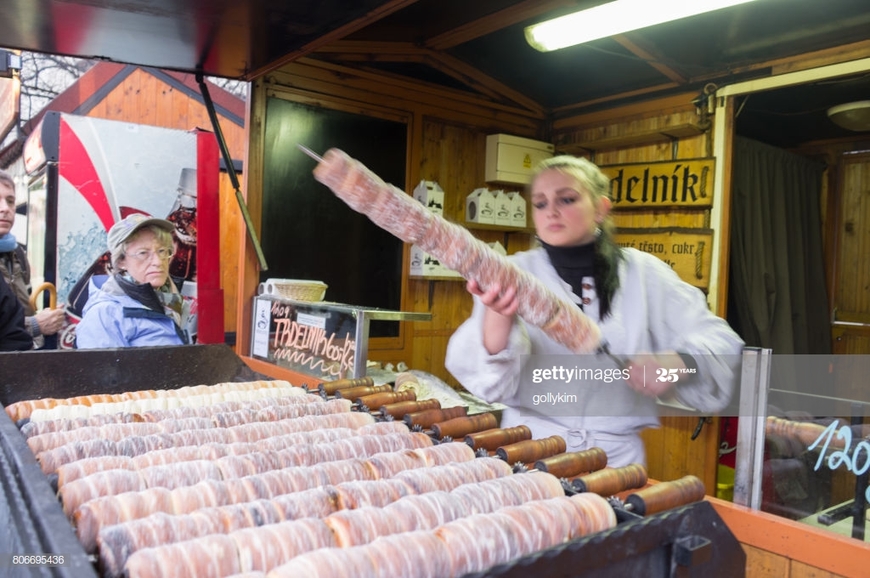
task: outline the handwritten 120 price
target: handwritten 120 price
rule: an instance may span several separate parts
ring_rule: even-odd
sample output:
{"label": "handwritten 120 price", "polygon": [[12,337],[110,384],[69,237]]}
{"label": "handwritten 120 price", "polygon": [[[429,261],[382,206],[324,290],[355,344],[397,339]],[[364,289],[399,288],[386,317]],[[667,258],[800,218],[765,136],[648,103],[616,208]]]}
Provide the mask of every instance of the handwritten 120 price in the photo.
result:
{"label": "handwritten 120 price", "polygon": [[[852,430],[847,424],[837,429],[840,421],[833,421],[807,449],[811,451],[823,443],[819,456],[814,467],[814,471],[818,471],[824,462],[826,453],[836,431],[837,439],[845,441],[845,449],[834,451],[827,458],[828,466],[832,471],[845,464],[846,469],[858,476],[862,475],[870,469],[870,444],[866,440],[858,441],[850,458],[849,451],[852,446]],[[870,502],[870,486],[865,492],[866,497]],[[858,464],[863,452],[863,463]]]}

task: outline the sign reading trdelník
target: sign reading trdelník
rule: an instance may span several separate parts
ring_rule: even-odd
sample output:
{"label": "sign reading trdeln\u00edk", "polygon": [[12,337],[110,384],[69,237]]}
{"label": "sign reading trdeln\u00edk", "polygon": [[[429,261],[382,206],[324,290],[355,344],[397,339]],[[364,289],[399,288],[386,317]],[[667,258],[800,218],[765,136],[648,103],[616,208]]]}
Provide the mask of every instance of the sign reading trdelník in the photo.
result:
{"label": "sign reading trdeln\u00edk", "polygon": [[647,209],[681,207],[702,208],[712,206],[713,193],[712,188],[713,171],[715,159],[702,159],[604,166],[600,168],[611,180],[611,197],[615,209]]}

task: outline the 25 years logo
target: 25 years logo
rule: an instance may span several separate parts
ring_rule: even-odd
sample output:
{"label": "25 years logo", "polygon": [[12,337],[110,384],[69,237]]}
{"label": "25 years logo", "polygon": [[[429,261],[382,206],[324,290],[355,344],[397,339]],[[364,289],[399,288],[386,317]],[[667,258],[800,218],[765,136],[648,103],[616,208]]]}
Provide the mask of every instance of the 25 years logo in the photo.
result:
{"label": "25 years logo", "polygon": [[678,369],[674,368],[656,368],[656,381],[666,383],[675,383],[679,381],[681,374],[694,374],[697,370],[694,368],[682,368]]}

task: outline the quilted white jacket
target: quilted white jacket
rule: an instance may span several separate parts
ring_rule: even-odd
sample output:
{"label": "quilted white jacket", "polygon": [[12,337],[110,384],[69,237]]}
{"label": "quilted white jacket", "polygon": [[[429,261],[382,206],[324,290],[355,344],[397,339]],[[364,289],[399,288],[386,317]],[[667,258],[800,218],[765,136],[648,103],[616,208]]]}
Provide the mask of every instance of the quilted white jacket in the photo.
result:
{"label": "quilted white jacket", "polygon": [[[500,402],[510,406],[503,414],[501,428],[527,424],[537,439],[557,434],[565,438],[570,452],[600,446],[608,455],[608,466],[619,466],[645,462],[643,443],[638,434],[643,428],[659,426],[656,399],[638,394],[620,381],[582,385],[566,383],[563,391],[576,395],[576,401],[566,406],[540,404],[536,406],[528,403],[535,384],[529,383],[529,371],[539,366],[587,367],[595,363],[616,368],[604,355],[578,356],[546,335],[542,330],[517,318],[506,349],[491,356],[482,345],[482,322],[485,308],[476,297],[472,314],[450,338],[445,362],[446,368],[473,394],[488,402]],[[601,323],[599,316],[599,305],[592,278],[585,279],[592,287],[579,297],[558,275],[542,247],[511,256],[517,265],[533,274],[562,299],[576,303],[587,297],[584,312],[599,325],[611,352],[625,359],[641,354],[673,350],[693,356],[698,368],[697,374],[674,388],[677,401],[705,413],[716,413],[727,405],[737,385],[742,341],[725,321],[709,311],[704,294],[698,289],[681,280],[669,266],[655,256],[632,249],[625,249],[619,271],[620,285],[612,301],[610,315]],[[520,384],[524,368],[526,379]]]}

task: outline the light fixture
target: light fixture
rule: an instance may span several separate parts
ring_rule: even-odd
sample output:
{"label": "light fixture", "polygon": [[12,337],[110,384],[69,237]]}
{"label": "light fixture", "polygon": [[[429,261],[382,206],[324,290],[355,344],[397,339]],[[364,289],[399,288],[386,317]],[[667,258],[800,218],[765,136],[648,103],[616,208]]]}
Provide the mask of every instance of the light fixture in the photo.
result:
{"label": "light fixture", "polygon": [[698,95],[692,100],[699,118],[698,125],[704,131],[709,130],[712,126],[712,116],[714,115],[716,107],[716,92],[718,89],[717,85],[713,83],[707,83]]}
{"label": "light fixture", "polygon": [[21,70],[21,59],[20,55],[14,52],[6,50],[0,50],[0,77],[8,78],[12,78],[15,72]]}
{"label": "light fixture", "polygon": [[828,109],[827,114],[831,121],[839,126],[848,130],[860,132],[866,131],[870,131],[870,101],[858,101],[835,106]]}
{"label": "light fixture", "polygon": [[607,3],[540,23],[526,27],[525,34],[528,43],[537,50],[547,52],[638,29],[749,2],[753,0],[659,0],[652,2],[648,0],[615,0]]}

